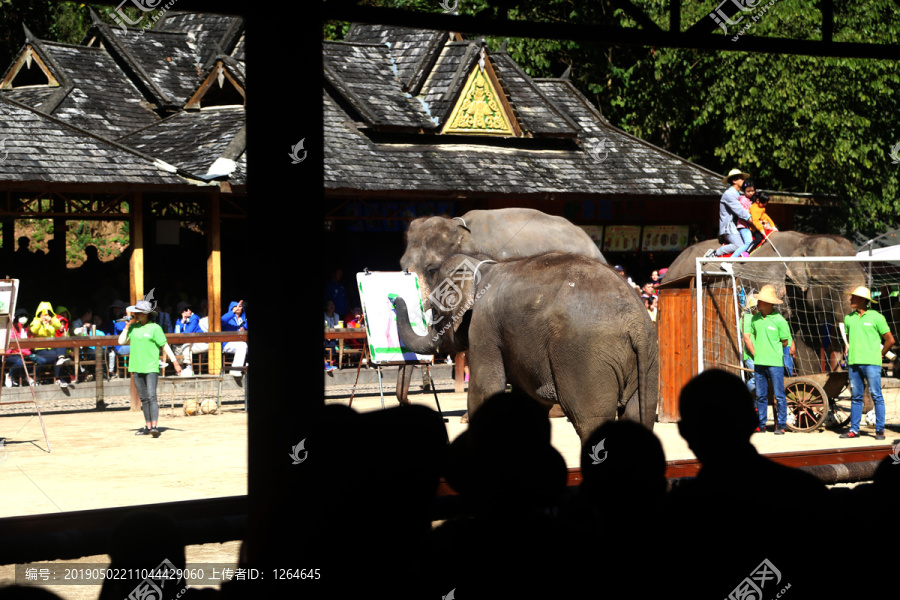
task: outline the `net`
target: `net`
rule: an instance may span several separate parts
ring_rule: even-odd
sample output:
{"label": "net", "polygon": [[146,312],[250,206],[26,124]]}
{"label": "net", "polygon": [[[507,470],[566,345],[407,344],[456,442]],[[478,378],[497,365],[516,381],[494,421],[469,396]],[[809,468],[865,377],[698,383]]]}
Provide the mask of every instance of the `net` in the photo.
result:
{"label": "net", "polygon": [[[841,328],[845,316],[851,312],[849,292],[862,285],[871,289],[873,299],[870,308],[883,314],[896,339],[900,330],[900,264],[852,257],[830,258],[764,258],[714,260],[701,259],[703,273],[698,287],[702,290],[697,326],[698,357],[702,357],[701,369],[722,368],[739,375],[746,381],[752,375],[743,369],[743,337],[740,331],[740,317],[747,309],[747,297],[760,292],[764,286],[771,285],[783,303],[775,308],[788,321],[795,346],[792,377],[808,381],[797,386],[799,396],[827,396],[818,410],[824,411],[828,424],[842,419],[840,412],[845,408],[848,418],[850,390],[847,384],[846,343]],[[882,375],[887,423],[900,423],[900,403],[889,390],[900,387],[900,364],[896,359],[886,363]],[[867,391],[864,413],[873,408]],[[829,406],[828,398],[840,398],[838,407]]]}

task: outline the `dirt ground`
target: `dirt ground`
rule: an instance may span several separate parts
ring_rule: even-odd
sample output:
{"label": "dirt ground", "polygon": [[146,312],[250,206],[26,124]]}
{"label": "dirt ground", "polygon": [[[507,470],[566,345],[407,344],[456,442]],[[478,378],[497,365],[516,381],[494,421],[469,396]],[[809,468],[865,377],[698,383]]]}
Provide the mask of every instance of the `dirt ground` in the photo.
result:
{"label": "dirt ground", "polygon": [[[169,406],[161,409],[159,423],[160,437],[134,436],[135,431],[143,425],[142,413],[120,410],[44,413],[43,419],[52,452],[48,452],[40,422],[36,414],[0,417],[0,437],[7,438],[0,452],[0,485],[4,500],[0,505],[0,517],[27,515],[247,494],[247,417],[242,402],[225,403],[218,414],[187,417],[177,404],[172,417]],[[187,547],[188,563],[228,563],[236,566],[240,541],[219,544],[207,544]],[[48,587],[65,600],[93,600],[98,596],[100,587],[93,585],[63,585]],[[11,584],[15,578],[14,565],[0,566],[0,585]],[[102,555],[61,562],[108,563],[110,557]]]}

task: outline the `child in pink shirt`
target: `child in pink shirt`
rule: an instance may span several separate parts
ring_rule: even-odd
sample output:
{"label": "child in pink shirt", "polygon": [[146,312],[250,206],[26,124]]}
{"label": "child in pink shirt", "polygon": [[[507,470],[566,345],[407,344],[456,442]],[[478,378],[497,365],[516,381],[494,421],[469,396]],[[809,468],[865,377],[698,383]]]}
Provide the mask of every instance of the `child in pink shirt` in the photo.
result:
{"label": "child in pink shirt", "polygon": [[[743,219],[738,218],[736,221],[736,227],[744,243],[736,249],[731,256],[736,257],[745,257],[749,256],[749,250],[752,245],[753,239],[752,231],[748,222]],[[753,180],[747,179],[742,186],[743,194],[738,198],[741,204],[748,212],[752,203],[755,192],[755,184]]]}

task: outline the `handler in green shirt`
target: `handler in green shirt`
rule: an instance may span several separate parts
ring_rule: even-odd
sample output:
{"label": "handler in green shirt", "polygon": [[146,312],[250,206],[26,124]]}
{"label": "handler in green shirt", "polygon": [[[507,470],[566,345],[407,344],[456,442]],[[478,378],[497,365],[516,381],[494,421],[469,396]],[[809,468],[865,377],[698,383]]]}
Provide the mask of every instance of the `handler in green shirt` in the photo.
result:
{"label": "handler in green shirt", "polygon": [[853,312],[845,317],[844,323],[848,344],[848,365],[851,388],[851,418],[850,431],[841,435],[840,438],[858,438],[863,408],[864,379],[868,384],[874,405],[876,418],[876,439],[884,440],[885,409],[881,386],[881,368],[883,357],[896,342],[887,325],[885,317],[876,311],[869,309],[868,304],[872,299],[868,288],[861,286],[850,292],[850,302]]}
{"label": "handler in green shirt", "polygon": [[774,310],[774,305],[784,303],[777,297],[773,285],[765,285],[757,296],[757,314],[753,316],[750,322],[750,336],[752,344],[750,350],[753,354],[759,424],[757,432],[765,432],[766,428],[768,399],[768,384],[771,380],[776,404],[776,419],[775,434],[780,435],[784,434],[787,420],[787,409],[784,385],[784,348],[790,346],[791,342],[790,330],[787,321]]}
{"label": "handler in green shirt", "polygon": [[181,367],[168,343],[161,327],[157,324],[149,321],[149,316],[153,309],[148,301],[142,300],[126,309],[127,315],[126,325],[119,337],[119,345],[130,345],[129,370],[140,398],[146,426],[136,432],[136,435],[150,435],[155,438],[159,438],[158,421],[158,402],[156,393],[159,371],[160,348],[164,349],[167,356],[171,360],[176,373],[180,373]]}

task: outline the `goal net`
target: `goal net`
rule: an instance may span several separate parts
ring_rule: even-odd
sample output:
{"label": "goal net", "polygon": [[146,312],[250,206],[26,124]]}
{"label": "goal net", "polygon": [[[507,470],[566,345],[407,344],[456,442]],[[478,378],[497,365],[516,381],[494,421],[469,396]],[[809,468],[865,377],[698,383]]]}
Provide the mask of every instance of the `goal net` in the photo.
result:
{"label": "goal net", "polygon": [[[744,369],[741,318],[745,312],[756,312],[748,307],[747,298],[771,284],[783,303],[775,307],[789,323],[795,347],[791,376],[801,381],[795,388],[795,394],[839,398],[838,413],[846,409],[848,417],[850,392],[846,370],[846,343],[842,330],[844,317],[851,312],[849,292],[860,286],[868,287],[874,297],[870,307],[885,316],[891,332],[900,340],[900,264],[857,257],[698,259],[697,312],[697,369],[720,368],[739,375],[746,381],[753,375]],[[890,390],[900,388],[900,362],[885,360],[882,377],[887,423],[900,423],[900,394],[893,394]],[[842,414],[832,415],[824,422],[827,426],[843,419]],[[818,409],[832,414],[834,408],[827,400]],[[866,391],[864,414],[873,407]]]}

